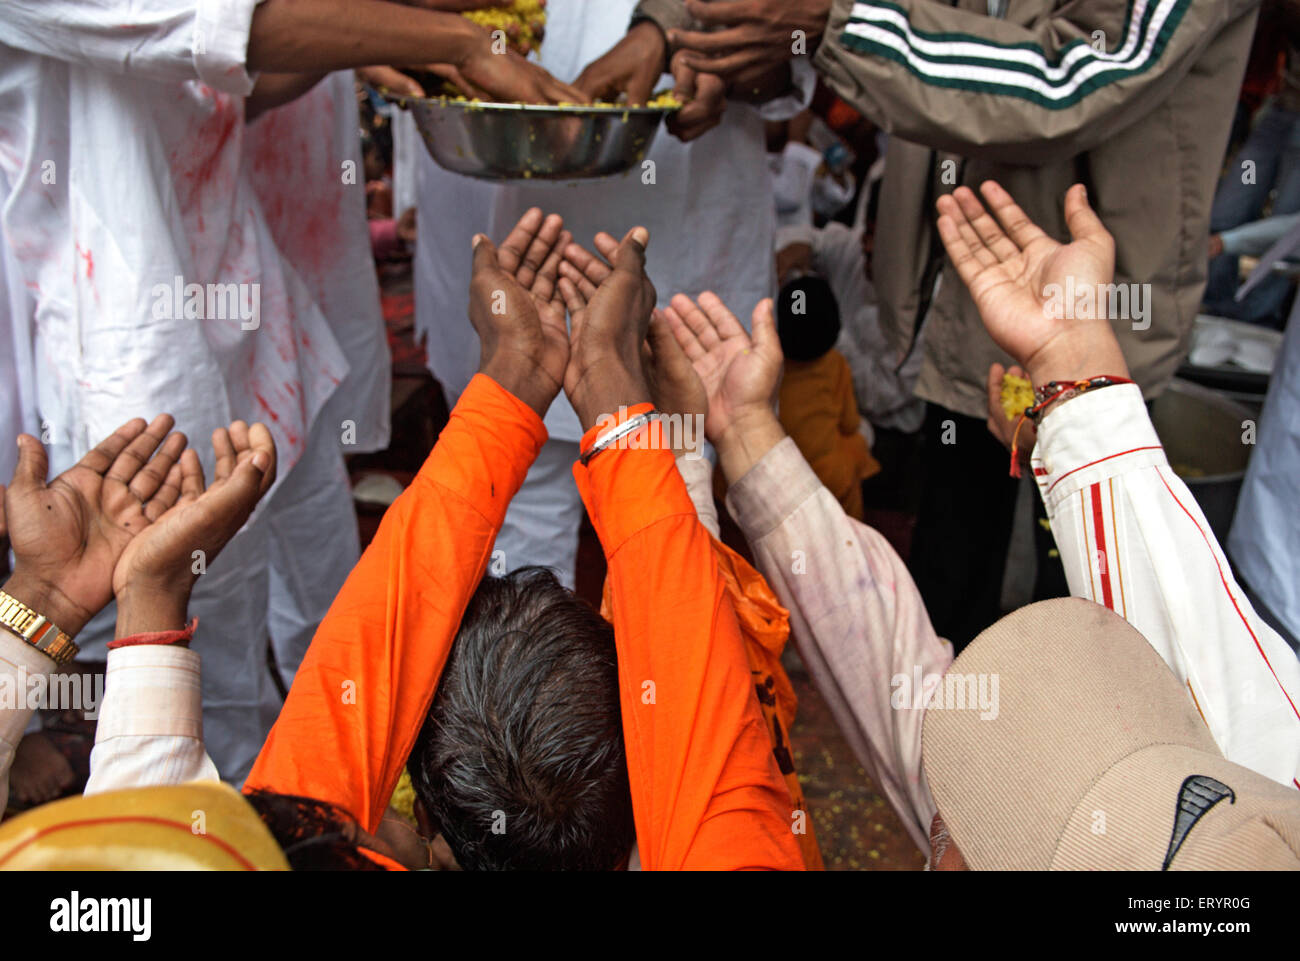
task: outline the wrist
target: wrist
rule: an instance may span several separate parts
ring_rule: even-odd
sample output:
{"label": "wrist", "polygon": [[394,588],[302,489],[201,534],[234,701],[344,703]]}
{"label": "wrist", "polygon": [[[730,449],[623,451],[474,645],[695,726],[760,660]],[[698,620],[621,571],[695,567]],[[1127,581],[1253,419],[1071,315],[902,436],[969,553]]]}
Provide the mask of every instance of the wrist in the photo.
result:
{"label": "wrist", "polygon": [[117,615],[115,638],[119,639],[142,633],[182,630],[186,627],[190,587],[171,587],[149,584],[139,584],[126,587],[117,597]]}
{"label": "wrist", "polygon": [[498,351],[481,364],[479,372],[489,377],[504,389],[529,407],[540,417],[544,417],[559,389],[559,385],[530,357],[509,351]]}
{"label": "wrist", "polygon": [[733,484],[742,477],[775,446],[787,435],[770,405],[760,405],[738,411],[718,433],[716,437],[710,438],[718,452],[718,459],[728,485]]}
{"label": "wrist", "polygon": [[629,408],[638,404],[651,402],[651,393],[640,369],[631,369],[616,356],[602,363],[594,363],[586,367],[586,373],[580,376],[570,395],[570,401],[578,416],[584,433],[600,422],[602,417],[615,415],[620,408]]}
{"label": "wrist", "polygon": [[1033,384],[1037,387],[1052,381],[1075,381],[1105,375],[1129,378],[1128,367],[1118,343],[1108,323],[1102,320],[1096,329],[1059,335],[1041,347],[1022,364]]}
{"label": "wrist", "polygon": [[88,612],[68,599],[58,587],[27,572],[19,565],[0,589],[45,618],[70,637],[75,637],[82,629],[95,612]]}

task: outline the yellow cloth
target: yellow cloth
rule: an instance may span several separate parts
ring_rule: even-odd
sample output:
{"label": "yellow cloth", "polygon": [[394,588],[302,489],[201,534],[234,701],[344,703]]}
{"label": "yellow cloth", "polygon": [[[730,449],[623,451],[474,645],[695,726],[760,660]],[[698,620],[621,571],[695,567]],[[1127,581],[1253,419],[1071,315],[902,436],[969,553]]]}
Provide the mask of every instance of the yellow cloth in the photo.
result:
{"label": "yellow cloth", "polygon": [[863,518],[861,482],[879,472],[881,468],[868,449],[865,439],[858,430],[860,418],[853,389],[851,370],[842,354],[833,349],[817,360],[804,362],[787,361],[779,398],[779,420],[821,481],[840,502],[846,513],[858,520]]}
{"label": "yellow cloth", "polygon": [[131,789],[70,798],[43,805],[0,825],[0,870],[287,870],[289,866],[279,846],[249,803],[236,790],[219,782],[192,782],[180,785]]}

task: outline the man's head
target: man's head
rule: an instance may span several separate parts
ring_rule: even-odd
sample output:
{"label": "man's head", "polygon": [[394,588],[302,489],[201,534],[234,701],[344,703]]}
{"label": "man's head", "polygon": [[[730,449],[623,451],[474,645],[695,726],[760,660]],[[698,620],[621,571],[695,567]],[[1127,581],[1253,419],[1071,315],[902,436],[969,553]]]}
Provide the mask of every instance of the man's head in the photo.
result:
{"label": "man's head", "polygon": [[[990,869],[1300,869],[1300,793],[1224,758],[1190,694],[1141,634],[1115,613],[1087,600],[1069,598],[1033,604],[1006,617],[980,635],[955,661],[925,709],[922,762],[938,814],[931,825],[932,867]],[[991,711],[968,695],[996,675],[998,702]]]}
{"label": "man's head", "polygon": [[802,362],[815,360],[823,356],[835,346],[840,332],[840,315],[837,301],[827,281],[816,274],[804,274],[785,283],[778,294],[776,305],[779,338],[786,361]]}
{"label": "man's head", "polygon": [[621,721],[613,627],[542,568],[524,568],[502,578],[485,577],[467,607],[427,719],[407,764],[417,796],[432,824],[440,831],[463,869],[615,869],[625,860],[635,839]]}

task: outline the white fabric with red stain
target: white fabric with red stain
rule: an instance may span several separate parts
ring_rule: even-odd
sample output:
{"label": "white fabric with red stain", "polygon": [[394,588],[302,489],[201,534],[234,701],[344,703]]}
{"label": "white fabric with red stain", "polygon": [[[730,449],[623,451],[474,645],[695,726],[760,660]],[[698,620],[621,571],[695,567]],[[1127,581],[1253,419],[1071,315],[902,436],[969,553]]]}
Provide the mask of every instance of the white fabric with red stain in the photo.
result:
{"label": "white fabric with red stain", "polygon": [[389,446],[391,363],[367,223],[358,111],[353,71],[331,73],[300,98],[261,115],[246,128],[244,150],[250,178],[281,257],[290,262],[322,310],[349,364],[348,374],[330,400],[328,415],[347,454],[377,451]]}
{"label": "white fabric with red stain", "polygon": [[[212,472],[210,433],[236,418],[265,421],[278,443],[281,488],[306,449],[313,422],[350,369],[343,351],[308,282],[279,251],[245,166],[243,99],[253,84],[243,65],[255,0],[142,0],[129,4],[34,0],[7,0],[0,24],[0,177],[9,187],[0,212],[9,253],[8,285],[21,284],[30,302],[31,354],[16,361],[34,373],[36,409],[49,434],[52,473],[66,468],[125,420],[170,411]],[[262,520],[275,503],[274,493],[199,580],[190,609],[212,628],[201,645],[207,741],[224,778],[239,782],[256,755],[279,706],[264,661],[269,612],[277,602],[268,569],[271,531]],[[165,302],[179,280],[182,285],[237,285],[246,302],[261,301],[257,320],[209,316],[207,296],[189,307]],[[111,608],[79,637],[85,656],[100,657],[113,626]],[[344,546],[337,559],[345,569],[355,557]],[[324,440],[337,457],[337,439],[326,433]]]}

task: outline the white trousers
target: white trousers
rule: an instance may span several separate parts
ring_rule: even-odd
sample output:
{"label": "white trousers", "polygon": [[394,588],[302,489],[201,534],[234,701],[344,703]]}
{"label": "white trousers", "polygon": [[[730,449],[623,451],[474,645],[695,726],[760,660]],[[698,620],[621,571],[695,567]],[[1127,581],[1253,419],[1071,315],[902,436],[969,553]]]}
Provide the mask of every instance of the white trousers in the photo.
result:
{"label": "white trousers", "polygon": [[495,543],[490,573],[498,574],[531,565],[550,567],[564,586],[574,589],[579,529],[584,509],[571,470],[579,455],[579,444],[574,441],[551,439],[546,442],[528,473],[524,484],[511,503]]}

